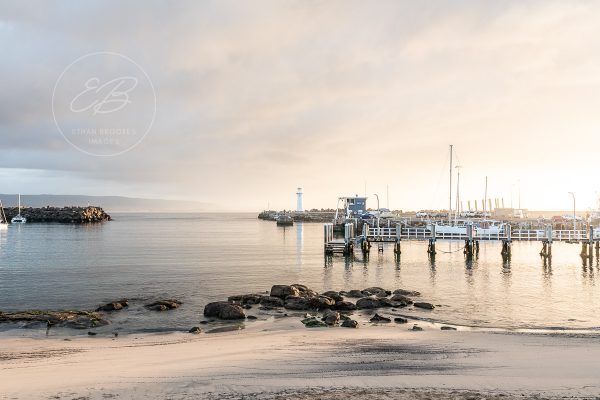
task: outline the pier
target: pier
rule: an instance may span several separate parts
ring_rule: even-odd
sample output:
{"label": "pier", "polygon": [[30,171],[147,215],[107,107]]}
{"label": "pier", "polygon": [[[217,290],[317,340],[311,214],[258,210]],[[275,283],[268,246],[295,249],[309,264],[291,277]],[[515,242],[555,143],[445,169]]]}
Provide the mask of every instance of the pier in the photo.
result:
{"label": "pier", "polygon": [[334,238],[334,223],[324,223],[324,252],[328,255],[338,254],[351,255],[356,249],[360,249],[364,254],[368,254],[373,244],[377,244],[378,252],[382,252],[385,243],[393,244],[394,254],[401,255],[401,241],[411,240],[416,241],[428,241],[427,253],[429,257],[434,257],[436,253],[436,244],[438,240],[457,241],[464,241],[463,253],[469,258],[479,253],[479,241],[497,241],[502,243],[501,253],[503,257],[511,257],[511,245],[513,241],[536,241],[542,244],[540,254],[543,258],[552,258],[552,242],[581,243],[581,257],[592,258],[595,252],[596,258],[600,258],[600,228],[588,227],[588,229],[556,230],[549,226],[544,229],[513,229],[509,223],[502,230],[496,233],[480,233],[471,225],[467,225],[464,233],[460,232],[439,232],[434,224],[430,227],[413,227],[397,223],[382,227],[363,224],[361,234],[356,234],[356,223],[349,222],[344,224],[344,237]]}

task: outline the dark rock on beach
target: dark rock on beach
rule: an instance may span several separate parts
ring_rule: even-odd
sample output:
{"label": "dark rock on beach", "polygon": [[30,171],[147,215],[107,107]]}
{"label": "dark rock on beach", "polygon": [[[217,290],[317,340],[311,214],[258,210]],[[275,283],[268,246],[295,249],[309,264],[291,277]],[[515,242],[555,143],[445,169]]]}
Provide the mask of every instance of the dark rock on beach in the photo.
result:
{"label": "dark rock on beach", "polygon": [[0,323],[20,322],[45,324],[48,327],[54,326],[61,327],[65,327],[77,329],[87,329],[101,326],[108,325],[109,321],[103,319],[101,315],[95,312],[83,311],[58,311],[28,310],[26,311],[10,313],[0,313]]}
{"label": "dark rock on beach", "polygon": [[356,303],[357,310],[358,309],[371,309],[380,308],[381,306],[381,302],[379,298],[373,297],[364,297],[359,299]]}
{"label": "dark rock on beach", "polygon": [[382,322],[387,323],[391,322],[391,319],[387,317],[382,316],[376,313],[370,320],[370,322]]}
{"label": "dark rock on beach", "polygon": [[243,319],[246,317],[244,311],[244,310],[241,306],[227,302],[213,302],[206,305],[204,309],[204,316],[209,317],[215,317],[221,319],[228,320]]}
{"label": "dark rock on beach", "polygon": [[457,329],[458,328],[447,326],[443,326],[439,329],[446,331],[456,331]]}
{"label": "dark rock on beach", "polygon": [[379,287],[371,287],[364,289],[362,292],[364,296],[368,296],[385,297],[391,295],[391,292]]}
{"label": "dark rock on beach", "polygon": [[342,322],[341,326],[347,328],[358,328],[358,324],[359,325],[357,321],[351,319],[347,319]]}
{"label": "dark rock on beach", "polygon": [[329,309],[335,306],[335,301],[331,298],[324,296],[320,295],[322,296],[310,297],[308,300],[309,307],[312,309],[321,310],[325,309]]}
{"label": "dark rock on beach", "polygon": [[164,299],[166,300],[161,300],[145,305],[145,307],[151,310],[158,311],[164,311],[178,308],[181,304],[183,304],[181,301],[173,299]]}
{"label": "dark rock on beach", "polygon": [[423,309],[433,310],[435,307],[433,304],[425,302],[417,302],[412,305],[415,307]]}
{"label": "dark rock on beach", "polygon": [[349,311],[356,310],[357,308],[355,304],[351,302],[347,301],[339,301],[341,302],[336,302],[334,308],[335,310],[344,311]]}
{"label": "dark rock on beach", "polygon": [[338,302],[344,301],[344,297],[338,292],[334,291],[328,291],[321,294],[332,299],[337,303]]}
{"label": "dark rock on beach", "polygon": [[338,324],[340,320],[340,315],[338,312],[331,310],[327,310],[324,314],[322,320],[323,321],[328,325],[332,326]]}
{"label": "dark rock on beach", "polygon": [[261,305],[269,307],[282,307],[284,306],[284,302],[281,298],[272,296],[266,296],[261,298],[260,303]]}
{"label": "dark rock on beach", "polygon": [[423,328],[417,325],[412,325],[414,326],[410,329],[413,331],[423,331]]}
{"label": "dark rock on beach", "polygon": [[402,289],[398,289],[393,292],[394,296],[395,295],[397,294],[405,296],[417,297],[421,295],[421,293],[417,291],[414,291]]}
{"label": "dark rock on beach", "polygon": [[353,289],[355,290],[350,290],[350,291],[346,293],[346,297],[353,298],[360,298],[365,297],[365,294],[360,290]]}
{"label": "dark rock on beach", "polygon": [[202,332],[200,327],[194,326],[196,327],[193,327],[188,331],[189,333],[198,334]]}
{"label": "dark rock on beach", "polygon": [[228,297],[228,301],[234,303],[238,303],[243,305],[258,304],[259,304],[261,300],[264,296],[260,294],[247,294],[243,295],[236,295]]}
{"label": "dark rock on beach", "polygon": [[405,318],[400,317],[396,317],[395,319],[394,317],[394,322],[397,323],[404,324],[408,322],[409,321]]}
{"label": "dark rock on beach", "polygon": [[294,310],[309,310],[310,308],[308,299],[304,297],[294,296],[288,296],[285,301],[285,305],[283,306],[287,309]]}
{"label": "dark rock on beach", "polygon": [[408,297],[404,295],[398,294],[394,294],[390,299],[391,301],[404,303],[404,304],[408,305],[413,304],[413,301]]}
{"label": "dark rock on beach", "polygon": [[97,308],[96,311],[117,311],[129,306],[128,301],[129,300],[123,299],[121,300],[109,303],[106,304]]}
{"label": "dark rock on beach", "polygon": [[271,287],[270,296],[277,297],[284,299],[289,296],[298,296],[300,295],[300,291],[296,286],[286,285],[275,285]]}

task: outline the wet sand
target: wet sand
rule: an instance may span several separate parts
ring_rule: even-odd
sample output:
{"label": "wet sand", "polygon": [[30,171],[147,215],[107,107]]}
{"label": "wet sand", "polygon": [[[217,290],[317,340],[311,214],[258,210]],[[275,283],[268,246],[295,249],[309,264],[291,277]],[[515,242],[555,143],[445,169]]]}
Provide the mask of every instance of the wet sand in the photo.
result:
{"label": "wet sand", "polygon": [[410,332],[407,325],[363,326],[358,329],[334,328],[307,329],[291,323],[256,323],[241,331],[206,334],[129,335],[118,337],[24,338],[0,337],[0,399],[52,398],[57,399],[182,399],[195,398],[222,399],[430,399],[593,398],[600,395],[600,337],[592,335],[499,333],[464,331],[442,331],[428,326],[421,332]]}

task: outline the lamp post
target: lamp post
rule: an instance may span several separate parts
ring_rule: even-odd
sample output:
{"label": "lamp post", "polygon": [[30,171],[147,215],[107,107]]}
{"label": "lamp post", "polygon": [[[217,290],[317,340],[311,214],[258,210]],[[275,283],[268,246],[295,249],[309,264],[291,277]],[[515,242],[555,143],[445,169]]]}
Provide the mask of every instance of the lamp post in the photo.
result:
{"label": "lamp post", "polygon": [[572,195],[573,201],[573,229],[576,230],[576,205],[575,194],[572,192],[567,192]]}

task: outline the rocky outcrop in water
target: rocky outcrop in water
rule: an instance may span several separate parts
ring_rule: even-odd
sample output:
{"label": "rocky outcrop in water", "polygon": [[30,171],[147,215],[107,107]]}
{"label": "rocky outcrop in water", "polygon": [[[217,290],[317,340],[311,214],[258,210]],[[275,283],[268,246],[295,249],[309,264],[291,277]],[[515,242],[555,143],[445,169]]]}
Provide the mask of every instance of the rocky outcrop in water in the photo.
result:
{"label": "rocky outcrop in water", "polygon": [[206,305],[204,309],[204,316],[209,317],[213,317],[226,320],[245,319],[246,316],[242,307],[236,304],[231,303],[227,302],[214,302]]}
{"label": "rocky outcrop in water", "polygon": [[[27,207],[21,208],[21,215],[27,218],[27,223],[72,223],[77,224],[102,222],[111,220],[111,217],[102,208],[93,206],[85,207],[49,207],[35,208]],[[5,208],[5,213],[8,221],[18,214],[18,208],[14,207],[10,208]]]}
{"label": "rocky outcrop in water", "polygon": [[81,311],[59,311],[37,310],[29,310],[20,312],[6,313],[0,312],[0,322],[11,323],[25,323],[32,326],[37,325],[45,325],[48,327],[54,326],[59,327],[65,327],[77,329],[87,329],[102,326],[109,324],[107,320],[103,319],[101,315],[95,312]]}

